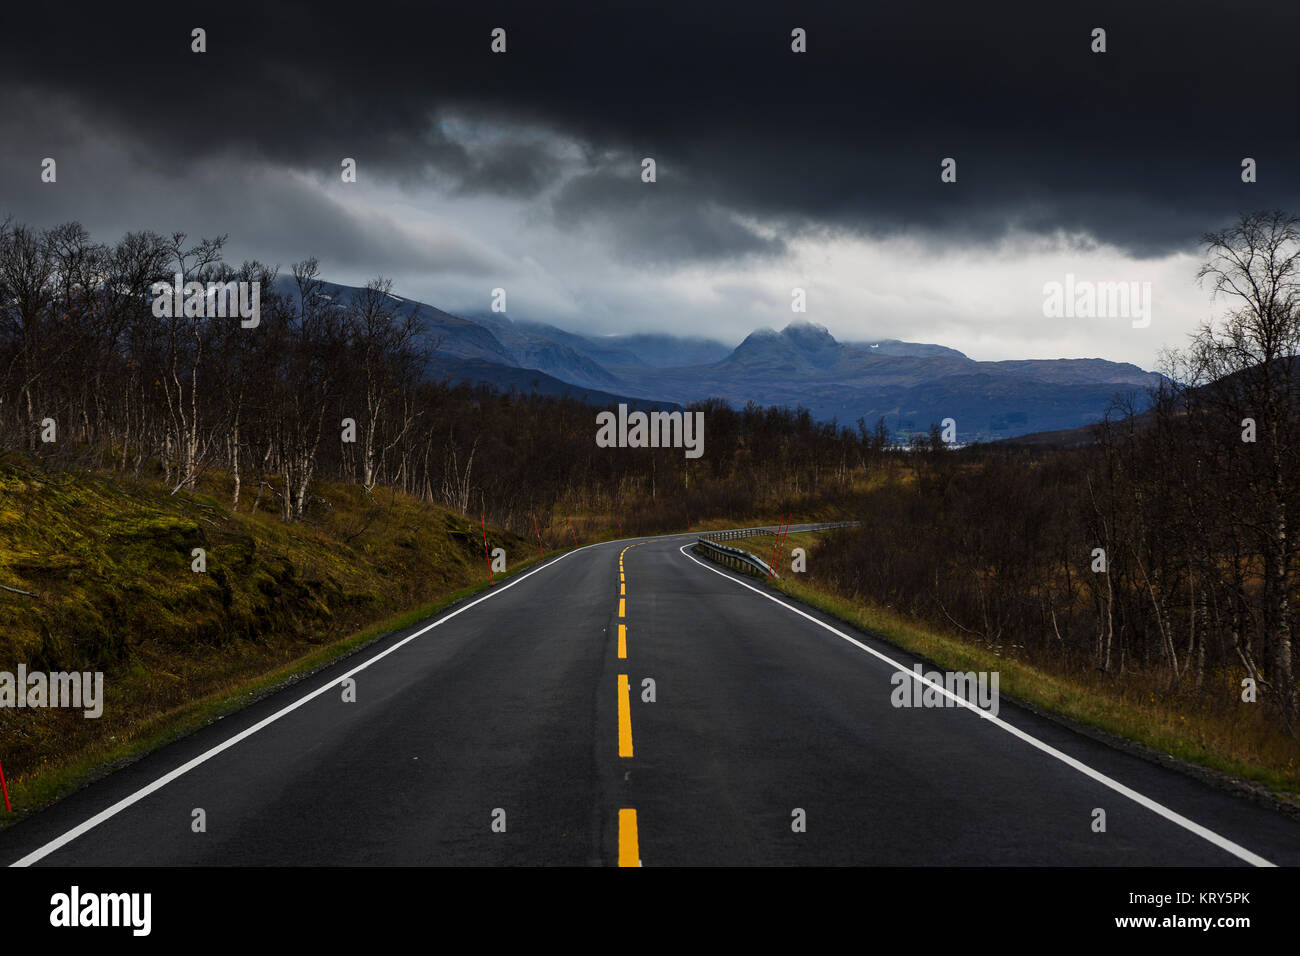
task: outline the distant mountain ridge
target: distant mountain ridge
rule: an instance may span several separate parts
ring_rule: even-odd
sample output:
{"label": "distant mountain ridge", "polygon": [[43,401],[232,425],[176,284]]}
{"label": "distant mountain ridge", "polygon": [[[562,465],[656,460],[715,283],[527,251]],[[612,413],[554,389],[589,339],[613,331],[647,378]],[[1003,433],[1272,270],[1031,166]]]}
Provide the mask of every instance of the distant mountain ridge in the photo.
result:
{"label": "distant mountain ridge", "polygon": [[[713,339],[652,333],[586,337],[545,323],[511,319],[497,312],[457,316],[427,304],[394,296],[395,302],[417,312],[430,342],[439,345],[433,374],[440,378],[484,383],[508,389],[570,394],[598,405],[618,400],[672,407],[718,397],[739,408],[747,403],[806,407],[816,418],[851,425],[861,418],[871,427],[880,417],[899,439],[948,418],[955,419],[960,442],[996,440],[1037,432],[1077,428],[1099,420],[1118,395],[1142,395],[1161,378],[1134,365],[1095,358],[979,362],[948,346],[888,339],[839,343],[823,325],[794,321],[779,332],[770,328],[755,330],[733,349]],[[326,282],[326,293],[339,299],[355,292],[354,288]]]}

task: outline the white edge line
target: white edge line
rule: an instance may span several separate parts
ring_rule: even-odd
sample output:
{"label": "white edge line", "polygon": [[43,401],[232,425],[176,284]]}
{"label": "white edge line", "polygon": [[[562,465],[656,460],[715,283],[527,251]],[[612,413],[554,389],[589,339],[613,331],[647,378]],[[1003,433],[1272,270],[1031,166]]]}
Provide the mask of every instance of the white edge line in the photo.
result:
{"label": "white edge line", "polygon": [[707,564],[686,553],[687,545],[678,550],[689,560],[767,599],[808,620],[888,664],[912,678],[928,685],[993,724],[1096,781],[1246,862],[1257,867],[1275,867],[1273,863],[1236,843],[1147,797],[982,709],[882,653],[862,643],[851,636],[766,592]]}
{"label": "white edge line", "polygon": [[570,555],[607,543],[598,542],[563,554],[449,613],[416,631],[326,684],[162,776],[11,864],[10,867],[27,867],[71,842],[105,821],[217,755],[254,734],[400,648],[409,642],[475,606],[505,591],[536,573],[548,569]]}

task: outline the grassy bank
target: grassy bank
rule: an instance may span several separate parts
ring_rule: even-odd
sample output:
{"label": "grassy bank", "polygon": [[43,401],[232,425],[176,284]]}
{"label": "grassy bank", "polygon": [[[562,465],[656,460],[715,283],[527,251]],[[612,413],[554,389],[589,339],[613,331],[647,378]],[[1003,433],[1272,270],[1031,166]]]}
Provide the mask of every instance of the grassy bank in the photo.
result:
{"label": "grassy bank", "polygon": [[[229,488],[203,488],[191,495],[106,473],[45,474],[24,460],[0,461],[0,586],[0,670],[103,671],[105,706],[100,719],[86,719],[80,710],[0,708],[0,754],[15,814],[0,814],[4,822],[60,797],[98,774],[250,702],[254,697],[486,586],[486,565],[478,522],[387,490],[368,495],[354,486],[318,486],[306,519],[288,525],[245,500],[238,511],[227,506]],[[537,560],[524,540],[489,528],[490,545],[505,548],[511,574]],[[195,548],[206,552],[206,572],[192,570]]]}

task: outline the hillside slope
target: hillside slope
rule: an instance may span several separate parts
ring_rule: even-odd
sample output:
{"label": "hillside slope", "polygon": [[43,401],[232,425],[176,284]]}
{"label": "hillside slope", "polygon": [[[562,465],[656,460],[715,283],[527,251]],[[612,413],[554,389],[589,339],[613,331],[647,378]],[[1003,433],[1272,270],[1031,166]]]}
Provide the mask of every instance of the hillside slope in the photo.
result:
{"label": "hillside slope", "polygon": [[[321,485],[306,521],[288,526],[264,508],[250,515],[251,501],[232,513],[224,488],[188,495],[110,473],[46,474],[28,460],[0,459],[0,664],[0,671],[103,671],[105,704],[102,717],[87,720],[80,710],[0,708],[0,757],[17,810],[50,798],[103,762],[175,725],[188,712],[253,681],[334,653],[333,645],[378,622],[484,583],[487,571],[478,521],[382,489],[368,497],[356,486]],[[512,569],[537,552],[519,538],[489,529],[490,544],[505,548]],[[191,570],[195,548],[206,551],[206,574]]]}

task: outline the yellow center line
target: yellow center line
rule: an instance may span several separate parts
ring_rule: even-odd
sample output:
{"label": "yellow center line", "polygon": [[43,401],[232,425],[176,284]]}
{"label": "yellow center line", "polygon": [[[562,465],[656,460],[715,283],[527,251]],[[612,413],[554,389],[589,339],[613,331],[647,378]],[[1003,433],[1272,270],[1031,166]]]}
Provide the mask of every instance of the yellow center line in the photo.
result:
{"label": "yellow center line", "polygon": [[635,809],[619,809],[619,867],[640,867],[640,862],[637,823],[637,814]]}
{"label": "yellow center line", "polygon": [[619,757],[633,757],[633,747],[630,715],[629,684],[628,674],[619,674],[618,679],[618,712],[619,734]]}
{"label": "yellow center line", "polygon": [[[619,846],[618,867],[640,867],[640,859],[636,809],[625,808],[619,811]],[[619,757],[628,758],[633,757],[633,749],[630,714],[630,687],[628,675],[621,673],[618,677],[618,701]],[[619,605],[619,618],[626,618],[626,589],[623,556],[631,545],[620,554],[619,561],[620,598]],[[618,628],[618,657],[626,660],[626,624],[619,623]]]}

